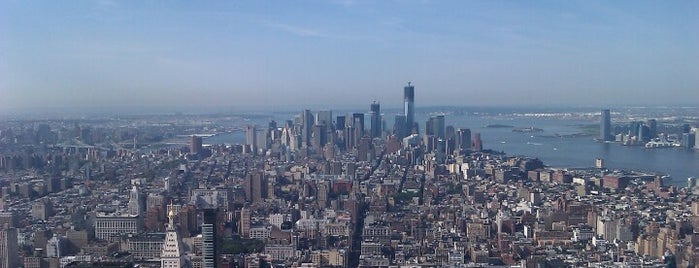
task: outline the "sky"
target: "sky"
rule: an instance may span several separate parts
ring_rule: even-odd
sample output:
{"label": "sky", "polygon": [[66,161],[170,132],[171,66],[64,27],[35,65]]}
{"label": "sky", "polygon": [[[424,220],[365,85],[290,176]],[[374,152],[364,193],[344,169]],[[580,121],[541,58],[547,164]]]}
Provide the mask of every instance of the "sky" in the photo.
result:
{"label": "sky", "polygon": [[0,109],[21,110],[61,108],[85,109],[99,107],[123,108],[156,107],[251,109],[274,107],[367,107],[374,99],[389,107],[400,107],[403,88],[410,80],[415,87],[416,106],[441,105],[485,106],[598,105],[682,105],[699,103],[699,1],[410,1],[404,0],[366,1],[33,1],[0,0]]}

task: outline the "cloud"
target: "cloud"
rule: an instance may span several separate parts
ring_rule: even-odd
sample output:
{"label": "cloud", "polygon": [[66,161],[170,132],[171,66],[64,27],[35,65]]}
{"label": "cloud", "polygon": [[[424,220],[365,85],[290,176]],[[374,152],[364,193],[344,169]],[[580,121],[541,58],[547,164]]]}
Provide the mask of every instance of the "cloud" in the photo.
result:
{"label": "cloud", "polygon": [[315,30],[303,27],[288,24],[280,23],[267,23],[266,25],[269,27],[277,29],[291,34],[303,37],[323,37],[324,35],[319,32]]}

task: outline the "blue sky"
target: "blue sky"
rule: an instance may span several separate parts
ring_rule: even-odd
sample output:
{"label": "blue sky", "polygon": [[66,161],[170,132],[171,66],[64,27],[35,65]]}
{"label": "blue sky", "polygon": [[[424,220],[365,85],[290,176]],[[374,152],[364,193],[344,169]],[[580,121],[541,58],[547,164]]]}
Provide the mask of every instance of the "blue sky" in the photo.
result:
{"label": "blue sky", "polygon": [[402,87],[410,80],[416,86],[416,105],[470,105],[474,106],[527,105],[696,104],[699,98],[699,1],[303,1],[8,1],[0,1],[0,106],[9,109],[30,109],[42,107],[231,107],[238,108],[327,106],[362,107],[376,99],[386,106],[400,106]]}

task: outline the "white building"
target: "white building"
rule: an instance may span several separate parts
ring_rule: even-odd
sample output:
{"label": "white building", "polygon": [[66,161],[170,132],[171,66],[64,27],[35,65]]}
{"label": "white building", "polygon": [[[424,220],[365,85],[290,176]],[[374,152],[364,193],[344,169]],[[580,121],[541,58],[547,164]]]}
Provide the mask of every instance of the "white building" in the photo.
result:
{"label": "white building", "polygon": [[179,239],[177,233],[175,229],[174,218],[176,214],[172,208],[168,214],[169,222],[165,239],[163,245],[161,256],[161,268],[175,268],[184,267],[185,262],[184,261]]}

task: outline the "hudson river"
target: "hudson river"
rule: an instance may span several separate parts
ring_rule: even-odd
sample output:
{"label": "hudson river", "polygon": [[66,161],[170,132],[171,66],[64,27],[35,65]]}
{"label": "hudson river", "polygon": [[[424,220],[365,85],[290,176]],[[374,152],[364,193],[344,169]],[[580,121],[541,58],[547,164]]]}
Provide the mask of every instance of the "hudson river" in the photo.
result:
{"label": "hudson river", "polygon": [[[469,114],[458,114],[447,113],[445,117],[446,125],[452,125],[456,128],[470,128],[472,133],[480,133],[485,148],[504,152],[509,155],[517,155],[540,158],[546,166],[557,167],[593,167],[596,158],[603,158],[607,169],[621,169],[660,173],[671,176],[673,180],[665,181],[669,184],[679,186],[686,186],[688,177],[699,177],[699,150],[694,149],[672,148],[647,149],[641,146],[625,146],[615,143],[600,143],[593,140],[597,135],[588,136],[566,136],[572,134],[578,134],[583,132],[580,125],[599,124],[594,120],[579,120],[551,118],[527,117],[521,117],[505,115],[490,115],[484,116]],[[205,143],[245,143],[245,133],[239,132],[219,135],[205,139]],[[485,127],[489,125],[504,125],[516,127],[531,127],[543,129],[539,132],[514,132],[508,127],[501,128]],[[269,118],[277,121],[281,127],[283,121],[293,118],[293,114],[275,114]],[[424,111],[416,115],[416,120],[420,124],[421,132],[424,132],[424,124],[429,115]],[[392,129],[394,109],[384,113],[387,127]],[[370,126],[368,114],[365,118],[365,126]],[[265,126],[266,122],[253,122],[260,126]]]}

